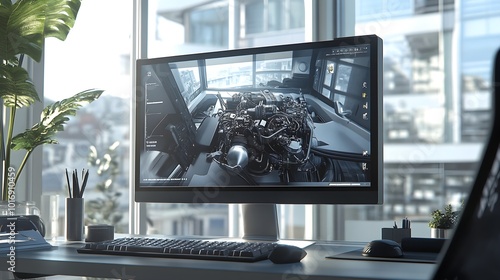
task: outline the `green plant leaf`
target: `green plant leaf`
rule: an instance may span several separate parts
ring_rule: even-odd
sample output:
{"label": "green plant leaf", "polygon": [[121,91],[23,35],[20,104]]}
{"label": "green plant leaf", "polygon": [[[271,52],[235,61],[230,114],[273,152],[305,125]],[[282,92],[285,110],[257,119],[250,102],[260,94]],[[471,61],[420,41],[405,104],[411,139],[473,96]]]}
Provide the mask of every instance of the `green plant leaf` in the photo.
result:
{"label": "green plant leaf", "polygon": [[3,100],[6,107],[16,107],[18,108],[31,105],[36,101],[40,101],[39,97],[27,71],[23,68],[18,66],[4,65],[0,65],[0,96]]}
{"label": "green plant leaf", "polygon": [[61,40],[65,40],[70,30],[74,25],[79,8],[81,4],[81,0],[18,0],[13,5],[4,0],[0,4],[0,25],[5,26],[5,28],[0,29],[0,60],[12,60],[15,55],[23,53],[28,55],[36,61],[40,61],[43,48],[44,39],[48,37],[54,37]]}
{"label": "green plant leaf", "polygon": [[81,4],[81,0],[70,0],[62,1],[48,1],[47,6],[47,11],[51,11],[48,13],[46,13],[47,18],[45,24],[45,38],[52,37],[56,38],[63,41],[65,40],[71,28],[74,26],[77,15]]}
{"label": "green plant leaf", "polygon": [[41,115],[41,121],[28,130],[13,137],[12,142],[12,149],[17,150],[23,149],[28,151],[32,151],[38,146],[44,144],[54,144],[58,142],[54,139],[57,132],[64,130],[64,126],[69,119],[69,116],[74,116],[79,108],[84,105],[90,103],[99,98],[103,91],[94,89],[81,92],[71,97],[54,103],[44,108]]}
{"label": "green plant leaf", "polygon": [[11,49],[10,39],[9,41],[7,28],[9,19],[12,11],[12,2],[9,0],[0,0],[0,60],[5,60],[9,59],[13,57],[12,52],[9,56],[8,54]]}
{"label": "green plant leaf", "polygon": [[457,220],[458,214],[459,213],[452,210],[452,206],[453,205],[449,204],[444,206],[444,212],[438,209],[433,211],[431,215],[431,219],[429,222],[429,227],[434,228],[448,229],[453,227]]}

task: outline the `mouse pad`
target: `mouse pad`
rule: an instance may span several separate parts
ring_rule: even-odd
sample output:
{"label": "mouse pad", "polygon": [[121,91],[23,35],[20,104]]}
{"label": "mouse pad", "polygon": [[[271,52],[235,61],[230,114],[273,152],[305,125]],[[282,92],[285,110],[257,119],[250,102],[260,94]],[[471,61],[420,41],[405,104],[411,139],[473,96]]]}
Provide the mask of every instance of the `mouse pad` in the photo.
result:
{"label": "mouse pad", "polygon": [[428,263],[436,263],[438,255],[438,253],[424,252],[417,252],[405,251],[402,257],[398,258],[369,257],[362,256],[362,249],[358,249],[352,251],[346,252],[331,256],[327,256],[327,258],[334,259],[354,260],[373,261],[377,261],[400,262],[407,262]]}

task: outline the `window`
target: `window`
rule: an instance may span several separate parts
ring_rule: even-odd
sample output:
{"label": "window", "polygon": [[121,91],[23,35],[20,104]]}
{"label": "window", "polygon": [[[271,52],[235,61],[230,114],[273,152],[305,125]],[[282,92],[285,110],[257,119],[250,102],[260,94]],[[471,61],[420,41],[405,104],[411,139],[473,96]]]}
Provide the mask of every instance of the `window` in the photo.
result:
{"label": "window", "polygon": [[189,13],[189,29],[188,36],[189,40],[188,42],[202,45],[227,46],[228,44],[228,26],[227,24],[229,15],[228,12],[228,6],[223,3],[215,3],[217,4],[201,7],[203,8],[195,9]]}
{"label": "window", "polygon": [[[367,220],[373,229],[392,225],[393,221],[406,217],[413,220],[414,236],[428,236],[427,221],[432,210],[451,202],[456,207],[467,196],[490,125],[490,81],[493,52],[500,46],[500,35],[497,28],[500,16],[500,9],[495,0],[431,1],[356,0],[354,10],[342,14],[347,18],[355,18],[354,33],[345,35],[378,34],[384,41],[384,85],[385,205],[369,206],[340,206],[322,205],[318,207],[279,205],[283,238],[347,239],[364,241],[381,237],[377,231],[366,232]],[[47,40],[44,90],[46,101],[57,100],[88,88],[101,88],[107,91],[100,99],[80,111],[77,117],[73,118],[59,138],[60,144],[43,147],[43,190],[45,195],[59,195],[59,215],[63,216],[65,191],[64,170],[88,168],[92,171],[86,197],[87,203],[92,202],[89,212],[102,222],[112,219],[119,232],[126,232],[128,224],[128,201],[129,99],[132,95],[130,59],[131,55],[132,5],[118,0],[84,1],[76,25],[65,42]],[[311,1],[285,0],[201,1],[194,1],[192,5],[178,1],[157,0],[148,2],[148,57],[154,57],[197,52],[299,42],[305,42],[306,25],[304,12]],[[238,211],[231,205],[147,204],[147,229],[151,233],[194,235],[237,235],[233,215]],[[243,83],[267,84],[291,74],[290,61],[279,54],[273,63],[262,64],[256,57],[257,77],[234,76],[234,68],[245,74],[245,61],[230,69],[221,69],[217,77],[210,77],[210,87],[225,87]],[[328,70],[319,85],[324,96],[341,103],[350,97],[347,88],[349,73],[362,69],[355,61],[332,61],[323,66]],[[117,163],[114,173],[101,176],[87,163],[91,145],[96,147],[99,158],[110,152]],[[185,98],[195,99],[200,79],[199,74],[185,64],[182,77],[185,87]],[[111,178],[113,188],[99,189],[92,187]],[[118,5],[129,12],[110,13]],[[226,79],[229,70],[233,72],[233,78]],[[312,230],[313,221],[320,221]],[[120,213],[116,217],[105,213]]]}
{"label": "window", "polygon": [[374,1],[356,0],[356,7],[356,34],[371,33],[374,29],[384,40],[384,82],[385,198],[384,206],[346,207],[346,238],[361,238],[351,230],[359,230],[357,220],[387,221],[380,226],[389,226],[391,222],[406,217],[421,222],[421,232],[417,229],[413,235],[428,236],[426,223],[432,211],[450,202],[457,209],[468,193],[476,173],[477,163],[491,124],[488,117],[490,112],[489,83],[493,53],[500,45],[500,36],[488,26],[498,18],[499,11],[491,12],[494,1],[485,1],[477,5],[469,1],[405,1],[396,3],[392,1]]}
{"label": "window", "polygon": [[[64,175],[66,169],[90,169],[89,179],[85,195],[87,223],[102,223],[115,224],[115,232],[128,232],[128,189],[129,155],[129,108],[132,84],[130,69],[130,62],[132,19],[132,5],[118,0],[110,1],[83,1],[75,25],[65,42],[50,38],[46,40],[44,93],[45,103],[56,101],[90,88],[99,88],[105,90],[100,99],[84,107],[68,123],[58,137],[59,145],[43,145],[43,194],[47,196],[59,196],[59,224],[58,235],[64,235],[64,199],[67,195],[66,181]],[[90,146],[95,147],[96,157],[104,168],[99,173],[97,164],[89,165]],[[121,10],[120,14],[113,12],[118,5]]]}

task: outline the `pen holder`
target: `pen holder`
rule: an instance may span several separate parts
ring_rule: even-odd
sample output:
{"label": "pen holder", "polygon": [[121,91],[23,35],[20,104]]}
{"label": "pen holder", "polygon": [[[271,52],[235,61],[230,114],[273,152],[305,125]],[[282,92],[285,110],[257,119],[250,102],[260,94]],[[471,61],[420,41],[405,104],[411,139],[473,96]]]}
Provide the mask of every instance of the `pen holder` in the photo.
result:
{"label": "pen holder", "polygon": [[382,239],[387,239],[392,240],[400,244],[401,244],[402,239],[409,237],[411,237],[411,228],[382,228]]}
{"label": "pen holder", "polygon": [[66,240],[71,241],[82,241],[84,238],[84,198],[66,198],[66,217],[65,215],[66,221]]}

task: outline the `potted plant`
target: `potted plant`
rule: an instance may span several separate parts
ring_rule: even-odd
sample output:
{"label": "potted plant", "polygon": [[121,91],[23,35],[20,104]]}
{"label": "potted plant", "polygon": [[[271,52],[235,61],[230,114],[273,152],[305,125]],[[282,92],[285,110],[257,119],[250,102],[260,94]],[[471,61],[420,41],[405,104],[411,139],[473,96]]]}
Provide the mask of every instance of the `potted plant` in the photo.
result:
{"label": "potted plant", "polygon": [[458,211],[453,211],[451,203],[444,207],[444,212],[438,209],[433,211],[431,215],[431,219],[429,222],[429,226],[431,229],[431,237],[436,238],[448,238],[449,231],[455,224],[458,218]]}
{"label": "potted plant", "polygon": [[[54,138],[56,133],[64,129],[64,124],[69,120],[68,116],[75,115],[77,110],[82,106],[96,100],[102,94],[103,90],[86,90],[71,97],[47,106],[42,112],[39,123],[17,135],[13,135],[16,113],[18,109],[31,106],[40,100],[37,92],[29,74],[22,66],[23,60],[26,55],[39,62],[42,56],[45,38],[54,37],[61,40],[65,40],[76,19],[77,14],[81,4],[81,0],[19,0],[14,3],[10,0],[0,0],[0,96],[2,103],[2,108],[6,119],[2,119],[2,126],[0,130],[0,155],[3,165],[1,175],[2,188],[1,201],[15,201],[15,186],[26,163],[35,148],[41,145],[58,143]],[[16,167],[11,160],[11,154],[13,150],[24,150],[24,158]]]}

